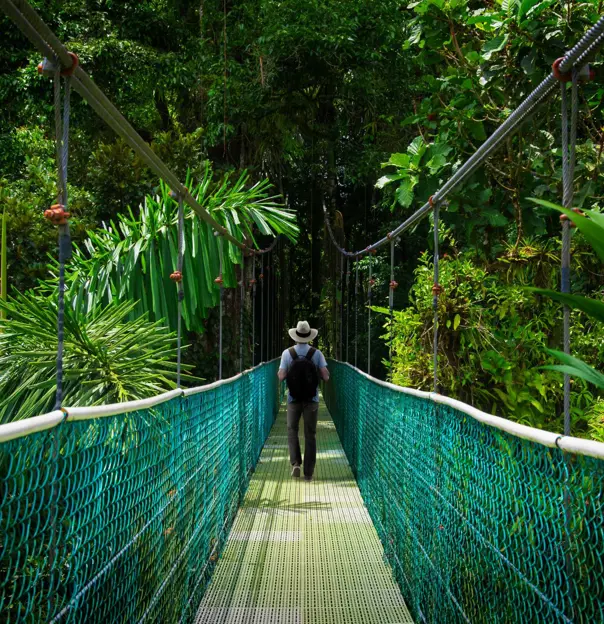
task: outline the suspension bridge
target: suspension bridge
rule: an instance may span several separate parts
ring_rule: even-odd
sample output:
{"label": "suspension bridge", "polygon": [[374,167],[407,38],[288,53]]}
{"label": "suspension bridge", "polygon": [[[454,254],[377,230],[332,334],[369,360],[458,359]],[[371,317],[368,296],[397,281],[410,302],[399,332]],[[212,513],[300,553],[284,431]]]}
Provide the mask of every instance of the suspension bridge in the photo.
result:
{"label": "suspension bridge", "polygon": [[[58,226],[60,265],[56,407],[50,413],[0,426],[0,612],[5,622],[187,622],[303,624],[438,622],[535,622],[604,623],[604,444],[571,437],[568,414],[563,435],[534,429],[486,413],[438,393],[438,313],[434,310],[434,392],[422,392],[385,383],[360,370],[354,341],[354,365],[348,362],[348,330],[344,339],[343,302],[339,322],[339,359],[330,360],[331,381],[325,385],[318,431],[317,479],[310,483],[290,479],[276,361],[265,351],[260,358],[270,360],[225,380],[220,362],[217,382],[196,388],[178,388],[145,400],[92,407],[69,407],[62,403],[62,348],[65,264],[69,256],[67,177],[70,90],[78,91],[102,117],[172,189],[179,204],[179,242],[182,238],[182,209],[185,202],[226,241],[255,257],[270,251],[249,248],[217,223],[137,134],[25,0],[0,0],[0,6],[45,58],[40,71],[54,77],[59,200],[46,216]],[[571,207],[578,90],[588,60],[604,42],[603,18],[554,66],[553,71],[422,208],[383,239],[356,253],[339,246],[326,219],[327,228],[342,257],[340,279],[347,282],[352,262],[397,239],[422,217],[433,211],[436,231],[439,209],[446,208],[446,198],[561,85],[564,170],[564,206]],[[180,305],[183,297],[182,244],[173,276]],[[562,261],[562,290],[569,290],[569,254],[565,242]],[[438,283],[438,238],[435,234],[434,300],[442,293]],[[571,221],[562,222],[562,239],[568,241]],[[569,352],[568,317],[565,313],[565,350]],[[570,112],[565,82],[571,82]],[[354,289],[358,294],[358,261]]]}

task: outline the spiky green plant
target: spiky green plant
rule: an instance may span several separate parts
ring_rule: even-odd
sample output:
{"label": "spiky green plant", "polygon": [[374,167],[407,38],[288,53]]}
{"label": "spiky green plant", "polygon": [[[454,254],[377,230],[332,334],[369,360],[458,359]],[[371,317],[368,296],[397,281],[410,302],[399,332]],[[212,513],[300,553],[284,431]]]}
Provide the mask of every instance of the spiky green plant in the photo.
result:
{"label": "spiky green plant", "polygon": [[[177,264],[177,203],[170,196],[168,188],[162,183],[158,197],[147,197],[137,217],[131,210],[101,230],[89,232],[83,249],[76,248],[69,265],[67,301],[82,314],[102,303],[129,300],[137,303],[132,310],[131,318],[147,313],[152,320],[164,319],[173,331],[177,324],[177,308],[176,285],[169,279]],[[283,235],[294,240],[298,231],[293,212],[285,209],[270,192],[271,186],[267,179],[249,186],[249,175],[245,172],[232,184],[227,175],[220,183],[214,183],[209,165],[202,180],[195,188],[187,178],[186,184],[197,200],[238,240],[255,244],[255,230],[264,235]],[[201,333],[208,309],[218,305],[220,288],[214,281],[219,275],[219,242],[212,229],[187,208],[185,212],[183,281],[185,294],[183,316],[186,329]],[[241,263],[241,250],[225,241],[223,275],[225,287],[236,287],[235,265]],[[56,289],[56,280],[47,284],[49,293]]]}
{"label": "spiky green plant", "polygon": [[[64,404],[70,406],[90,406],[145,398],[175,387],[176,367],[175,337],[161,322],[150,322],[145,314],[133,320],[127,320],[136,303],[125,302],[92,308],[86,315],[67,307],[65,317]],[[8,320],[0,320],[0,424],[49,412],[54,406],[56,383],[55,374],[57,346],[57,299],[45,297],[29,292],[0,303],[0,308],[7,313]],[[190,381],[196,378],[183,376]]]}
{"label": "spiky green plant", "polygon": [[[591,210],[585,210],[583,214],[578,214],[571,210],[544,200],[532,199],[533,202],[566,215],[576,226],[590,244],[600,259],[604,262],[604,214]],[[584,379],[599,388],[604,390],[604,374],[577,358],[557,350],[548,350],[549,353],[559,360],[562,364],[545,367],[572,376]],[[564,293],[550,290],[533,288],[531,291],[551,298],[573,309],[579,309],[597,321],[604,322],[604,304],[603,300]]]}

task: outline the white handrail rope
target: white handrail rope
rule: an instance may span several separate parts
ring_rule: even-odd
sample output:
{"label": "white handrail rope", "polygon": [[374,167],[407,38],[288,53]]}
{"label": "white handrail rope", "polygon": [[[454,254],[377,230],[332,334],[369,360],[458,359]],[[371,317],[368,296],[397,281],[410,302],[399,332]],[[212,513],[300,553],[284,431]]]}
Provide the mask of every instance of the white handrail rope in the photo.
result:
{"label": "white handrail rope", "polygon": [[[500,126],[452,176],[433,196],[433,200],[442,200],[474,173],[477,168],[514,132],[526,121],[556,88],[558,80],[553,73],[545,78],[520,104]],[[604,43],[604,16],[598,21],[562,59],[559,65],[559,71],[565,73],[574,68],[579,69]],[[359,251],[348,251],[338,244],[331,229],[326,207],[324,205],[324,215],[330,239],[339,252],[350,257],[357,258],[384,245],[393,238],[397,238],[432,210],[431,204],[427,202],[407,219],[386,236]]]}
{"label": "white handrail rope", "polygon": [[359,374],[364,376],[373,383],[397,392],[432,401],[438,404],[446,405],[459,411],[482,423],[517,437],[537,443],[550,448],[558,448],[568,453],[592,457],[604,460],[604,443],[560,434],[523,425],[507,419],[489,414],[462,402],[436,393],[417,390],[392,384],[375,378],[350,364],[343,362],[338,363],[348,366]]}
{"label": "white handrail rope", "polygon": [[148,398],[126,402],[88,407],[66,407],[38,416],[0,425],[0,444],[53,428],[64,422],[65,424],[76,421],[92,420],[129,413],[145,409],[149,409],[178,397],[187,397],[211,391],[221,386],[231,384],[235,382],[242,377],[250,374],[261,367],[276,362],[278,357],[268,362],[264,362],[232,377],[204,385],[185,389],[180,388],[159,394]]}

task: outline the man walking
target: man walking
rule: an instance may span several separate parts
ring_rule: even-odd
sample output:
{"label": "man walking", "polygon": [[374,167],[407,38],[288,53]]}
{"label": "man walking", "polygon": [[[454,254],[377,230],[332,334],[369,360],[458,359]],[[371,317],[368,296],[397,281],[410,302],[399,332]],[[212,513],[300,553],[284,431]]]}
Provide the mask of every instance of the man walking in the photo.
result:
{"label": "man walking", "polygon": [[301,451],[298,437],[299,421],[302,416],[304,420],[305,451],[304,458],[304,479],[311,482],[316,461],[316,435],[319,401],[319,377],[325,381],[330,380],[326,361],[321,351],[309,345],[318,335],[317,329],[311,329],[307,321],[300,321],[295,328],[289,330],[289,334],[296,344],[283,352],[278,375],[280,381],[286,380],[289,392],[288,397],[287,418],[289,454],[293,477],[299,477],[302,463]]}

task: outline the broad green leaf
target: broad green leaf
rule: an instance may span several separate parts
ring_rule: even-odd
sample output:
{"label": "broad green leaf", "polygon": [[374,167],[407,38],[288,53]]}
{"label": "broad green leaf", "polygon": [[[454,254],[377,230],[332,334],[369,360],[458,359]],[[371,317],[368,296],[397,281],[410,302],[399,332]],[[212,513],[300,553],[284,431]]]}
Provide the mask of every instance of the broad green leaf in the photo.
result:
{"label": "broad green leaf", "polygon": [[518,13],[518,23],[520,23],[530,10],[534,7],[542,2],[542,0],[521,0],[519,4]]}
{"label": "broad green leaf", "polygon": [[405,177],[403,174],[388,174],[379,178],[375,185],[379,189],[383,188],[387,185],[394,181],[399,180]]}
{"label": "broad green leaf", "polygon": [[539,199],[530,198],[530,200],[539,205],[566,214],[582,233],[591,245],[599,257],[604,263],[604,215],[600,213],[590,210],[584,211],[586,216],[582,216],[572,211],[551,202]]}
{"label": "broad green leaf", "polygon": [[506,34],[497,37],[489,41],[483,45],[482,50],[482,55],[486,60],[490,59],[493,53],[498,52],[504,48],[507,43],[508,39],[508,35]]}
{"label": "broad green leaf", "polygon": [[405,179],[398,188],[396,192],[396,198],[400,205],[406,208],[412,205],[414,194],[413,189],[414,185],[412,179]]}
{"label": "broad green leaf", "polygon": [[461,318],[459,314],[456,314],[454,318],[453,324],[453,328],[455,331],[459,327],[461,320]]}
{"label": "broad green leaf", "polygon": [[545,369],[553,370],[584,379],[600,388],[604,388],[604,375],[591,367],[581,360],[559,351],[547,350],[549,354],[555,357],[563,363],[563,365],[555,365],[542,367]]}
{"label": "broad green leaf", "polygon": [[412,141],[407,150],[409,154],[419,158],[426,152],[427,147],[422,137],[418,136]]}
{"label": "broad green leaf", "polygon": [[409,168],[410,160],[408,154],[400,153],[393,153],[390,157],[387,163],[383,163],[386,165],[392,165],[401,168]]}
{"label": "broad green leaf", "polygon": [[591,317],[599,321],[604,322],[604,302],[594,299],[582,296],[562,293],[557,291],[537,288],[527,288],[528,291],[547,297],[566,305],[573,309],[577,309],[583,311]]}

